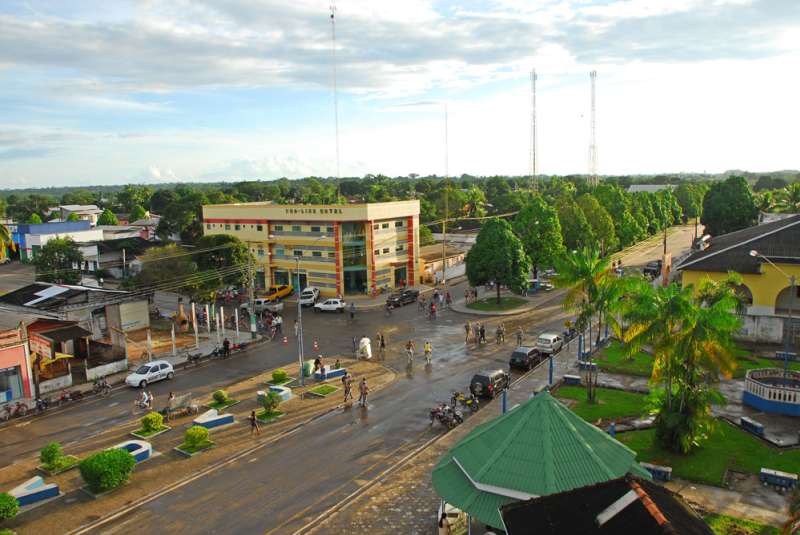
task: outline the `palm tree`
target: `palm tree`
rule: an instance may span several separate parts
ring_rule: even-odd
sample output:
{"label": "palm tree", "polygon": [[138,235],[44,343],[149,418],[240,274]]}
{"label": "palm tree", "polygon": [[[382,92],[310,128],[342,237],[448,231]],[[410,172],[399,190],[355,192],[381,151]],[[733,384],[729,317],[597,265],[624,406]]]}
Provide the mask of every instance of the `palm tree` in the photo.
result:
{"label": "palm tree", "polygon": [[795,183],[788,185],[775,194],[776,202],[776,207],[777,211],[785,213],[797,214],[800,213],[800,182],[795,182]]}
{"label": "palm tree", "polygon": [[[592,245],[567,255],[557,263],[558,276],[552,280],[556,288],[570,288],[561,304],[566,312],[577,315],[576,324],[579,330],[589,328],[589,345],[591,353],[593,318],[597,316],[597,344],[599,345],[603,325],[608,325],[617,336],[621,336],[621,326],[613,314],[621,305],[620,298],[626,282],[610,273],[610,257],[601,258],[597,249]],[[587,395],[590,402],[594,402],[596,391],[596,377],[589,368]]]}
{"label": "palm tree", "polygon": [[769,212],[775,208],[776,202],[772,192],[768,190],[765,190],[754,194],[755,200],[760,212]]}
{"label": "palm tree", "polygon": [[15,250],[15,245],[11,238],[11,233],[7,226],[0,224],[0,263],[6,260],[8,253],[6,248],[10,246],[12,250]]}
{"label": "palm tree", "polygon": [[471,185],[467,193],[467,202],[462,209],[462,217],[467,218],[478,217],[482,217],[485,213],[486,198],[483,192],[475,185]]}

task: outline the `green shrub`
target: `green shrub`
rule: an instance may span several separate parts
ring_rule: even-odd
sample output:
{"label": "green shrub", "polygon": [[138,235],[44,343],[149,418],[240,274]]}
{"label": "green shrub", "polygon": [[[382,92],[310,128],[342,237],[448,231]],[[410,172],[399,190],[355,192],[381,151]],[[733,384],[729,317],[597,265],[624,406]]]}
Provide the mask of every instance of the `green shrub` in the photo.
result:
{"label": "green shrub", "polygon": [[213,400],[221,404],[222,403],[223,403],[228,399],[226,391],[222,390],[217,390],[217,391],[213,393]]}
{"label": "green shrub", "polygon": [[42,449],[40,455],[40,461],[46,466],[56,466],[62,458],[64,456],[59,442],[51,442]]}
{"label": "green shrub", "polygon": [[79,466],[81,476],[91,492],[98,494],[114,488],[126,482],[130,475],[136,463],[131,453],[125,450],[115,448],[108,450],[104,450],[84,459]]}
{"label": "green shrub", "polygon": [[151,413],[141,418],[142,427],[145,431],[154,432],[160,430],[163,424],[163,416],[158,413]]}
{"label": "green shrub", "polygon": [[283,370],[279,369],[272,372],[272,378],[275,383],[280,383],[284,381],[287,377],[287,372]]}
{"label": "green shrub", "polygon": [[195,426],[188,429],[185,433],[185,440],[186,444],[192,447],[197,448],[203,445],[209,438],[209,433],[207,429],[201,426]]}
{"label": "green shrub", "polygon": [[19,513],[19,504],[16,498],[7,493],[0,493],[0,521],[13,519]]}
{"label": "green shrub", "polygon": [[259,396],[258,400],[268,414],[278,407],[281,401],[279,393],[274,391],[270,391],[265,393],[265,395]]}

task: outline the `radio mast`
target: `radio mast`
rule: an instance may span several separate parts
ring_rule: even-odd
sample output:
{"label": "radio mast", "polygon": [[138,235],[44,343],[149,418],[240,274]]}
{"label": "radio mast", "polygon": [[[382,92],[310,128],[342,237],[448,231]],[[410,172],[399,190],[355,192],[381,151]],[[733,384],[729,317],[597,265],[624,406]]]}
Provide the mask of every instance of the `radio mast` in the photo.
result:
{"label": "radio mast", "polygon": [[596,133],[595,110],[595,85],[597,73],[596,69],[590,72],[591,84],[591,102],[590,135],[589,158],[589,184],[592,186],[597,186],[598,181],[597,176],[597,156]]}
{"label": "radio mast", "polygon": [[335,25],[335,12],[336,8],[335,4],[335,0],[333,1],[330,7],[331,15],[330,15],[332,26],[333,69],[334,93],[335,119],[335,137],[336,149],[337,203],[338,204],[341,195],[340,182],[339,138],[338,131],[338,98],[337,75],[336,48]]}
{"label": "radio mast", "polygon": [[537,77],[535,67],[530,74],[532,93],[531,136],[530,134],[531,141],[529,161],[529,170],[534,194],[538,193],[538,162],[537,139],[536,95],[536,83]]}

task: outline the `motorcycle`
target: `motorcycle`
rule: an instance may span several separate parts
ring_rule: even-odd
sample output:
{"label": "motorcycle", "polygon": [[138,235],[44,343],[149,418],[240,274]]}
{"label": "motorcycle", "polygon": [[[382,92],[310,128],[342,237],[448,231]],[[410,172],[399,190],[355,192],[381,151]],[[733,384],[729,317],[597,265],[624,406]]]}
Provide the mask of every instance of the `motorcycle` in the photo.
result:
{"label": "motorcycle", "polygon": [[218,357],[222,356],[222,349],[219,347],[215,346],[213,350],[210,354],[209,356],[212,360]]}
{"label": "motorcycle", "polygon": [[50,407],[51,400],[50,396],[45,398],[36,398],[36,404],[34,410],[34,415],[47,409]]}
{"label": "motorcycle", "polygon": [[429,318],[431,319],[435,319],[436,317],[436,310],[430,310],[429,314]]}
{"label": "motorcycle", "polygon": [[70,392],[64,389],[62,389],[60,398],[58,400],[56,405],[61,406],[65,401],[70,402],[77,402],[82,400],[83,396],[82,391],[78,390]]}
{"label": "motorcycle", "polygon": [[447,412],[452,420],[457,424],[463,423],[463,417],[460,411],[456,410],[455,405],[451,406],[445,403],[442,407],[443,412]]}
{"label": "motorcycle", "polygon": [[275,327],[273,327],[270,329],[269,336],[269,340],[272,341],[274,340],[276,335],[277,331]]}
{"label": "motorcycle", "polygon": [[429,415],[430,425],[433,426],[434,422],[437,420],[441,421],[443,425],[445,425],[450,429],[454,428],[455,424],[450,418],[448,414],[444,413],[441,407],[431,408]]}
{"label": "motorcycle", "polygon": [[184,366],[185,370],[190,364],[194,363],[195,365],[199,365],[202,355],[202,353],[192,354],[188,354],[187,352],[187,360]]}
{"label": "motorcycle", "polygon": [[249,343],[243,342],[241,343],[234,343],[231,349],[231,352],[244,352],[247,350],[248,344]]}
{"label": "motorcycle", "polygon": [[161,312],[159,308],[154,311],[149,311],[150,320],[151,319],[164,319],[164,317]]}
{"label": "motorcycle", "polygon": [[457,407],[458,403],[459,402],[468,407],[472,412],[476,412],[479,408],[479,399],[472,393],[467,399],[461,391],[455,391],[451,399],[451,403],[453,407]]}
{"label": "motorcycle", "polygon": [[111,386],[106,382],[104,377],[102,377],[98,380],[95,380],[93,384],[93,395],[101,394],[104,398],[111,394]]}

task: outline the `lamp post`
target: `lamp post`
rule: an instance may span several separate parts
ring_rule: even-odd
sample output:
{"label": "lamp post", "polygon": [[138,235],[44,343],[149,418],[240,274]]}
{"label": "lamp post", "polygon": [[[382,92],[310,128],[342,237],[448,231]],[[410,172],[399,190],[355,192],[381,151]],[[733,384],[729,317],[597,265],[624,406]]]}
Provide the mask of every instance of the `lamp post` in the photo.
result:
{"label": "lamp post", "polygon": [[753,257],[760,257],[765,260],[790,281],[790,291],[789,310],[786,341],[784,360],[784,387],[788,382],[788,369],[789,351],[792,323],[792,315],[793,297],[795,292],[796,278],[794,275],[790,276],[783,271],[766,257],[755,250],[751,250],[749,254]]}
{"label": "lamp post", "polygon": [[[298,310],[298,339],[299,343],[298,350],[298,355],[300,367],[301,387],[305,387],[304,362],[303,333],[302,326],[302,307],[300,304],[300,293],[298,292],[297,304]],[[299,286],[299,258],[296,254],[294,257],[296,264],[296,276]],[[286,249],[288,249],[285,244],[284,244],[273,235],[269,235],[269,240],[274,240]],[[327,238],[327,235],[322,235],[310,245],[313,245],[321,239]]]}

